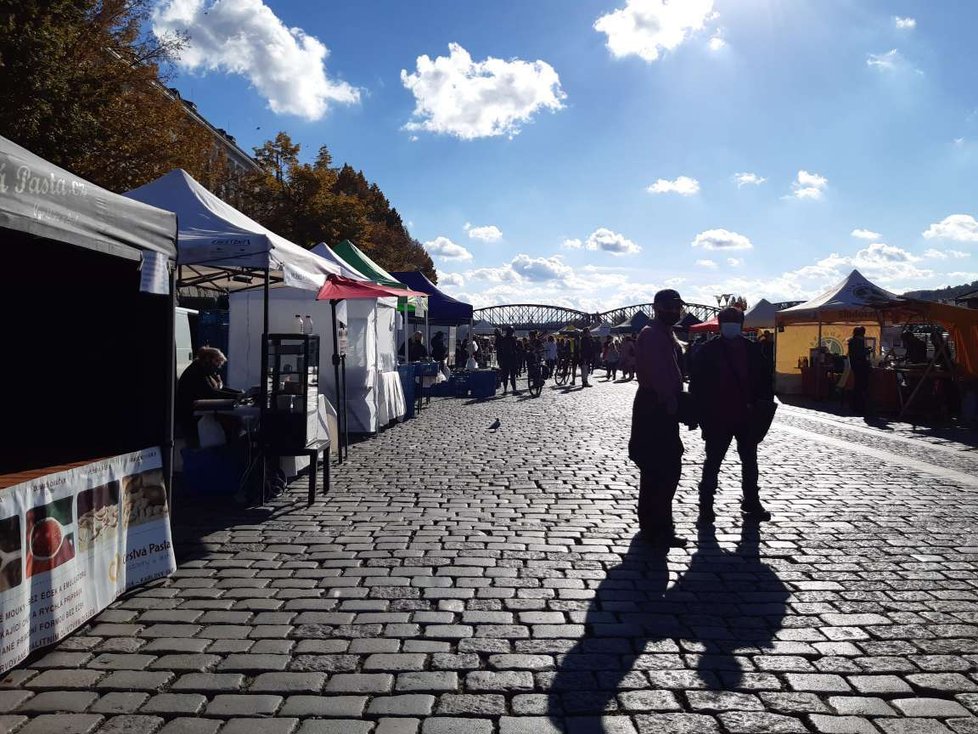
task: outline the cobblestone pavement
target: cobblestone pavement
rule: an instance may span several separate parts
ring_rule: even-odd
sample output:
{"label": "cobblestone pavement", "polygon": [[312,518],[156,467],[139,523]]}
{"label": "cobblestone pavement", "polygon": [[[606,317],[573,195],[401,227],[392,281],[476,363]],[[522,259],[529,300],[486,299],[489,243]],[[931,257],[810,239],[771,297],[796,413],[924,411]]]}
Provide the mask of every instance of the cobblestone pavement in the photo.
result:
{"label": "cobblestone pavement", "polygon": [[175,530],[182,564],[175,576],[122,599],[69,639],[6,676],[0,685],[0,733],[225,734],[618,734],[784,732],[921,734],[978,732],[978,458],[970,447],[894,425],[887,432],[845,419],[785,406],[761,450],[763,498],[775,515],[772,522],[746,527],[739,518],[736,452],[724,467],[715,532],[695,532],[696,479],[704,453],[698,434],[686,432],[685,474],[677,500],[680,532],[694,540],[687,549],[658,555],[635,540],[636,470],[624,458],[633,385],[597,382],[591,390],[547,389],[540,399],[509,397],[482,403],[438,400],[418,418],[351,448],[350,461],[335,469],[330,497],[307,509],[301,480],[266,512],[179,512]]}

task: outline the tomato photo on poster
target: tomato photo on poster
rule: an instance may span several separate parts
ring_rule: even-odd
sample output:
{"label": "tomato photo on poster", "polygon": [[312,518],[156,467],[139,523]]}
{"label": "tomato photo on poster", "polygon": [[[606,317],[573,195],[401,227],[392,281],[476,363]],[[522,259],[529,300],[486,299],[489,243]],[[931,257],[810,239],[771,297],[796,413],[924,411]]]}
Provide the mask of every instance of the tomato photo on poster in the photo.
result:
{"label": "tomato photo on poster", "polygon": [[72,497],[68,497],[34,508],[27,513],[26,522],[27,551],[26,556],[26,576],[30,577],[54,569],[75,557],[74,536],[71,532],[72,520]]}
{"label": "tomato photo on poster", "polygon": [[0,592],[6,591],[20,585],[23,579],[23,559],[20,517],[16,515],[0,520]]}

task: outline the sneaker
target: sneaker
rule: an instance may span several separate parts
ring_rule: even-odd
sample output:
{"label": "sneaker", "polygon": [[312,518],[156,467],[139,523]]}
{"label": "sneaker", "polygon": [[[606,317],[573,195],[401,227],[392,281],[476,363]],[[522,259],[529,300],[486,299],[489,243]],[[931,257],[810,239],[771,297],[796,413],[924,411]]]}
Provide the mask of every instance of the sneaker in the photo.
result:
{"label": "sneaker", "polygon": [[772,516],[770,512],[766,510],[759,500],[749,502],[745,501],[741,503],[741,514],[749,518],[757,520],[766,521],[770,520]]}
{"label": "sneaker", "polygon": [[659,531],[652,531],[642,530],[642,539],[649,545],[655,548],[685,548],[687,545],[687,540],[677,536],[673,530]]}

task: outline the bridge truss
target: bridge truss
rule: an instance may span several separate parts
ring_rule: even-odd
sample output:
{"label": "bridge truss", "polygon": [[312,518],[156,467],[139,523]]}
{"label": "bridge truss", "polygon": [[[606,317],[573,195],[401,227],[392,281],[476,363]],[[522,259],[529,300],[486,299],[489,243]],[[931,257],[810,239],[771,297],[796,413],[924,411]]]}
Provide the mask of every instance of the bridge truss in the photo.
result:
{"label": "bridge truss", "polygon": [[[474,310],[472,318],[476,321],[484,321],[498,327],[509,325],[518,330],[532,330],[555,331],[571,323],[580,328],[601,321],[615,325],[632,317],[640,309],[652,317],[652,303],[647,303],[623,307],[601,313],[591,314],[578,310],[559,306],[535,304],[512,304],[493,306]],[[719,307],[700,304],[687,304],[686,311],[701,321],[705,321],[713,317],[719,311]]]}

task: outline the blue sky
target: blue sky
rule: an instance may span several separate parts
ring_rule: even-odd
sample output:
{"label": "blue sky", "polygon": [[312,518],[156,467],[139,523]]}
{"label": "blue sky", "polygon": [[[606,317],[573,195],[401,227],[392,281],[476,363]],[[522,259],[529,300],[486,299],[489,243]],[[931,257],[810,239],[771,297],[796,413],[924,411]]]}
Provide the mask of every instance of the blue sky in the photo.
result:
{"label": "blue sky", "polygon": [[292,2],[277,0],[160,0],[153,23],[157,33],[185,30],[190,37],[172,82],[216,125],[227,129],[247,150],[285,129],[311,158],[321,144],[377,182],[433,257],[445,289],[480,306],[498,303],[557,303],[596,311],[650,300],[657,288],[675,286],[688,300],[711,304],[720,292],[787,301],[814,295],[855,268],[892,291],[960,284],[978,278],[978,90],[973,83],[978,51],[972,40],[978,5],[967,0],[934,3],[824,0],[561,0]]}

